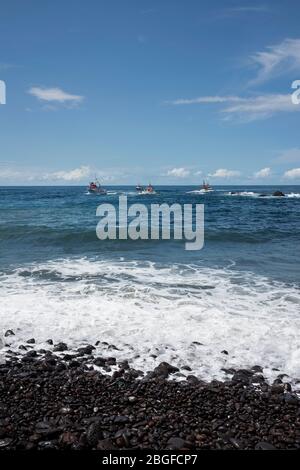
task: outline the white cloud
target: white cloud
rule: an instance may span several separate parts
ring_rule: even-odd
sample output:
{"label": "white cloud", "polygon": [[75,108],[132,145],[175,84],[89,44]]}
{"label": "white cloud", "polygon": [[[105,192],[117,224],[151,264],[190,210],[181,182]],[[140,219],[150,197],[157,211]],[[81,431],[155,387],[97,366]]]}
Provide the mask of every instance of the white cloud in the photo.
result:
{"label": "white cloud", "polygon": [[213,173],[208,175],[211,177],[220,178],[227,178],[240,176],[241,173],[238,171],[234,170],[230,170],[221,168],[222,169],[218,169]]}
{"label": "white cloud", "polygon": [[188,99],[182,99],[184,98],[174,100],[172,101],[167,101],[166,104],[175,105],[180,105],[201,104],[206,104],[204,103],[213,104],[218,103],[233,102],[240,101],[243,99],[236,96],[201,96],[203,97],[199,97]]}
{"label": "white cloud", "polygon": [[51,173],[45,174],[43,177],[44,180],[56,181],[60,181],[73,182],[80,181],[90,177],[91,173],[91,170],[89,166],[81,166],[81,167],[68,171],[59,171]]}
{"label": "white cloud", "polygon": [[269,46],[264,50],[256,53],[250,57],[250,62],[258,68],[258,73],[256,78],[250,83],[261,83],[284,73],[300,70],[300,39],[291,39],[287,38],[277,45]]}
{"label": "white cloud", "polygon": [[300,111],[300,105],[296,105],[292,103],[291,96],[290,94],[267,94],[263,95],[250,97],[228,96],[207,96],[190,99],[181,99],[170,102],[169,104],[176,105],[181,105],[202,104],[206,103],[215,104],[223,104],[228,103],[220,109],[226,120],[237,118],[246,121],[251,121],[270,117],[281,112],[295,112]]}
{"label": "white cloud", "polygon": [[284,173],[284,177],[287,178],[292,179],[296,179],[300,178],[300,168],[294,168],[289,170]]}
{"label": "white cloud", "polygon": [[269,8],[265,5],[246,5],[244,6],[240,6],[229,8],[226,10],[228,13],[249,13],[264,12],[269,11]]}
{"label": "white cloud", "polygon": [[85,97],[78,95],[74,95],[66,92],[59,88],[51,88],[31,87],[27,92],[42,101],[51,102],[76,104],[80,103]]}
{"label": "white cloud", "polygon": [[254,177],[259,179],[260,178],[266,178],[270,176],[271,174],[271,168],[267,167],[265,168],[264,168],[258,171],[254,174]]}
{"label": "white cloud", "polygon": [[169,176],[177,178],[182,178],[186,177],[190,175],[190,170],[189,170],[185,168],[181,167],[182,168],[174,168],[170,170],[167,172],[167,176]]}

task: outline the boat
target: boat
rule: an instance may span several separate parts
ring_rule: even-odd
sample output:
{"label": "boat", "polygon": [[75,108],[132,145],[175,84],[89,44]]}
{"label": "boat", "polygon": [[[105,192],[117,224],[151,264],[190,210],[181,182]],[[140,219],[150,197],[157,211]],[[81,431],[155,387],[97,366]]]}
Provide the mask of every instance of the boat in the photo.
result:
{"label": "boat", "polygon": [[142,186],[138,184],[136,187],[136,190],[139,192],[143,191],[144,189]]}
{"label": "boat", "polygon": [[106,195],[107,193],[106,189],[102,188],[102,187],[98,180],[96,178],[96,180],[90,183],[88,187],[88,192],[89,194]]}
{"label": "boat", "polygon": [[149,195],[156,194],[156,190],[155,192],[154,188],[150,182],[149,184],[146,188],[142,188],[139,192],[140,195]]}
{"label": "boat", "polygon": [[200,189],[200,193],[206,193],[213,192],[214,190],[209,184],[209,183],[204,180],[203,181],[202,188]]}

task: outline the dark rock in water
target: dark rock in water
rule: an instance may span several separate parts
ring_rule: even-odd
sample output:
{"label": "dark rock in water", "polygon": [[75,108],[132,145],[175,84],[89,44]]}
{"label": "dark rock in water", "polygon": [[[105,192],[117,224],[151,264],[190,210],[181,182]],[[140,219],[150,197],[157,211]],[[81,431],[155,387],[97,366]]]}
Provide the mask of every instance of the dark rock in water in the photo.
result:
{"label": "dark rock in water", "polygon": [[29,339],[26,341],[26,343],[31,344],[35,344],[35,339],[33,338]]}
{"label": "dark rock in water", "polygon": [[48,345],[53,345],[53,340],[52,339],[48,339],[47,341],[46,339],[46,343],[50,344]]}
{"label": "dark rock in water", "polygon": [[252,371],[261,373],[263,372],[263,368],[261,366],[257,365],[253,366],[251,369]]}
{"label": "dark rock in water", "polygon": [[271,444],[267,442],[265,442],[261,441],[263,442],[258,442],[255,447],[255,450],[276,450],[276,448]]}
{"label": "dark rock in water", "polygon": [[27,347],[23,345],[21,345],[17,348],[24,351],[27,351]]}
{"label": "dark rock in water", "polygon": [[26,354],[26,357],[37,357],[37,352],[34,350],[30,350],[32,351],[28,351]]}
{"label": "dark rock in water", "polygon": [[93,361],[96,366],[100,367],[104,367],[106,364],[106,362],[104,358],[98,357],[95,359],[93,360],[95,361]]}
{"label": "dark rock in water", "polygon": [[7,330],[4,335],[5,337],[14,336],[15,334],[13,330]]}
{"label": "dark rock in water", "polygon": [[271,387],[270,392],[271,390],[271,394],[280,394],[284,393],[285,387],[284,389],[284,384],[273,384]]}
{"label": "dark rock in water", "polygon": [[253,375],[253,372],[245,369],[241,369],[241,370],[236,371],[233,376],[232,379],[233,382],[240,382],[245,384],[249,384],[250,380],[250,379]]}
{"label": "dark rock in water", "polygon": [[227,355],[229,354],[227,350],[222,350],[221,353]]}
{"label": "dark rock in water", "polygon": [[199,380],[196,376],[192,375],[188,375],[186,379],[189,383],[196,384],[200,383],[199,382]]}
{"label": "dark rock in water", "polygon": [[68,346],[63,342],[59,342],[61,343],[56,344],[53,349],[53,351],[58,352],[62,352],[68,350]]}
{"label": "dark rock in water", "polygon": [[284,387],[285,391],[290,392],[292,391],[292,387],[290,383],[284,383]]}
{"label": "dark rock in water", "polygon": [[97,349],[95,347],[91,345],[87,345],[87,346],[79,348],[77,350],[80,355],[91,355],[93,350]]}
{"label": "dark rock in water", "polygon": [[118,350],[120,349],[115,346],[116,345],[111,344],[108,346],[108,350]]}
{"label": "dark rock in water", "polygon": [[173,450],[178,450],[186,448],[186,441],[181,438],[177,437],[173,437],[169,439],[167,444],[167,448]]}
{"label": "dark rock in water", "polygon": [[278,190],[274,192],[273,195],[273,196],[280,197],[284,197],[285,195],[284,193]]}
{"label": "dark rock in water", "polygon": [[191,371],[192,370],[190,366],[186,365],[185,365],[181,367],[182,370]]}
{"label": "dark rock in water", "polygon": [[121,369],[128,370],[130,368],[129,365],[128,360],[123,360],[125,361],[122,361],[118,364]]}
{"label": "dark rock in water", "polygon": [[267,194],[261,194],[257,197],[267,197]]}
{"label": "dark rock in water", "polygon": [[166,362],[162,362],[155,368],[152,374],[154,375],[152,376],[167,378],[169,374],[172,374],[179,371],[179,369],[178,368],[171,365]]}
{"label": "dark rock in water", "polygon": [[116,358],[114,357],[110,357],[106,358],[106,364],[110,366],[112,365],[116,365]]}

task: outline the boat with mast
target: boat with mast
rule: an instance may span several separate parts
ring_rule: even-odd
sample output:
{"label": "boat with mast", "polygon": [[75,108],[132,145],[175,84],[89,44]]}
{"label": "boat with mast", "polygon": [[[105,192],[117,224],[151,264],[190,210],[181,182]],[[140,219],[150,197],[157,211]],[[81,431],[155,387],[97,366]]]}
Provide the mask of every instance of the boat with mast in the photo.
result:
{"label": "boat with mast", "polygon": [[207,181],[203,180],[202,188],[200,189],[200,193],[206,193],[213,192],[214,190]]}
{"label": "boat with mast", "polygon": [[98,179],[96,177],[95,180],[91,182],[90,183],[88,187],[88,193],[90,194],[105,195],[107,194],[107,190],[102,187]]}

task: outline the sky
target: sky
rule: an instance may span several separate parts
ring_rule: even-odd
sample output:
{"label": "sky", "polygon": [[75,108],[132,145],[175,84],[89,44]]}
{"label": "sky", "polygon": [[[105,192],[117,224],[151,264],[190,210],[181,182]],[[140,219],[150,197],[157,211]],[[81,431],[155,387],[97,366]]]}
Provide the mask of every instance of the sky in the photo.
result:
{"label": "sky", "polygon": [[300,82],[292,87],[293,82],[300,79],[300,4],[298,0],[233,1],[177,0],[1,0],[0,12],[0,185],[85,185],[97,175],[105,185],[148,184],[199,184],[207,177],[211,184],[300,184]]}

